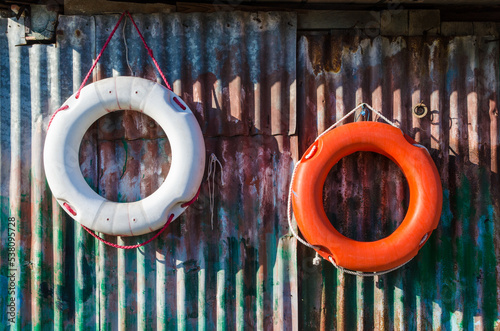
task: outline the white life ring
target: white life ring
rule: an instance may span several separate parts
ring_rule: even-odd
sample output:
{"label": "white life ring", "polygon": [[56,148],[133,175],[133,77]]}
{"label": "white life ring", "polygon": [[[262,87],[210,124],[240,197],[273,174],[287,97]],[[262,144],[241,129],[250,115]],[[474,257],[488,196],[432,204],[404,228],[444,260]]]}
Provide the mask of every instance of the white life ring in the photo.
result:
{"label": "white life ring", "polygon": [[[134,77],[116,77],[98,81],[83,88],[78,99],[74,95],[67,100],[63,106],[65,110],[60,112],[54,117],[46,136],[44,151],[44,166],[47,180],[54,197],[72,218],[86,227],[99,232],[114,235],[140,235],[160,229],[172,213],[175,220],[185,209],[185,203],[195,197],[201,184],[205,165],[205,145],[200,127],[194,115],[177,95],[159,84],[145,79]],[[172,158],[171,166],[167,176],[163,183],[153,194],[139,201],[128,203],[112,202],[102,197],[91,189],[83,177],[79,164],[79,150],[82,139],[86,131],[96,120],[110,112],[124,109],[140,111],[154,119],[166,133],[171,146]]]}

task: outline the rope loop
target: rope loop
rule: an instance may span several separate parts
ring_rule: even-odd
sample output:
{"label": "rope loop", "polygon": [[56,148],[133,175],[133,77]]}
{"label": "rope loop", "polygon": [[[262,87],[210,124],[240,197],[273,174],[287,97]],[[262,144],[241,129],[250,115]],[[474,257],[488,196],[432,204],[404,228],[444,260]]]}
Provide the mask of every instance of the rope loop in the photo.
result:
{"label": "rope loop", "polygon": [[345,115],[343,117],[328,128],[315,139],[316,142],[320,137],[321,137],[336,127],[361,108],[366,112],[366,110],[370,110],[371,112],[375,113],[387,123],[395,127],[401,129],[397,125],[386,117],[380,112],[375,109],[369,105],[365,103],[360,103],[360,104]]}
{"label": "rope loop", "polygon": [[174,91],[170,85],[164,75],[159,65],[153,55],[153,51],[152,50],[147,44],[140,30],[137,25],[132,16],[128,11],[124,11],[124,15],[126,13],[136,29],[136,30],[146,49],[153,62],[156,67],[166,86],[170,91]]}

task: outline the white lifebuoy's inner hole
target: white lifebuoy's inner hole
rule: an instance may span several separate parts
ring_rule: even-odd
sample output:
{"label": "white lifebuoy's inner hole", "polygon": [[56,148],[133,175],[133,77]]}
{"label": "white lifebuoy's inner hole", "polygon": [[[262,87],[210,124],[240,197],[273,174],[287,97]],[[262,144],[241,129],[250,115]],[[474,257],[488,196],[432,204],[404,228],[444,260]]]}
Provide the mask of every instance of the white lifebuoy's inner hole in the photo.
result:
{"label": "white lifebuoy's inner hole", "polygon": [[171,150],[169,141],[163,129],[154,119],[140,112],[129,110],[125,111],[121,110],[109,113],[97,120],[86,132],[80,145],[79,156],[80,168],[85,179],[91,188],[97,193],[108,200],[118,202],[134,202],[145,198],[153,193],[161,186],[168,174],[171,163]]}
{"label": "white lifebuoy's inner hole", "polygon": [[383,155],[372,152],[356,152],[343,158],[332,167],[325,181],[323,189],[323,207],[333,227],[343,235],[357,241],[369,242],[382,239],[392,234],[401,223],[406,215],[408,209],[410,196],[407,181],[401,169],[391,160]]}

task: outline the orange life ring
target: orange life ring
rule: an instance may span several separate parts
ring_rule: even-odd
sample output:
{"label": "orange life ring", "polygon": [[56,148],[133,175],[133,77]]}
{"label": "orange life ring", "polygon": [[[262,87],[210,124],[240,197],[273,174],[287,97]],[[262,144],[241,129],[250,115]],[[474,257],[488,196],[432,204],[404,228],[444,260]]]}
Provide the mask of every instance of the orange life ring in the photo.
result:
{"label": "orange life ring", "polygon": [[[307,241],[318,248],[317,252],[326,259],[333,258],[334,263],[343,268],[365,272],[375,272],[388,270],[399,266],[412,259],[427,240],[439,222],[442,206],[442,186],[436,166],[427,150],[397,128],[386,124],[375,122],[357,122],[341,126],[318,138],[308,149],[297,166],[292,186],[292,197],[293,209],[298,226]],[[358,151],[370,151],[384,155],[392,160],[401,168],[408,182],[410,193],[410,201],[406,216],[398,228],[386,238],[371,242],[362,242],[353,240],[342,235],[332,226],[323,208],[323,186],[330,170],[341,158]]]}

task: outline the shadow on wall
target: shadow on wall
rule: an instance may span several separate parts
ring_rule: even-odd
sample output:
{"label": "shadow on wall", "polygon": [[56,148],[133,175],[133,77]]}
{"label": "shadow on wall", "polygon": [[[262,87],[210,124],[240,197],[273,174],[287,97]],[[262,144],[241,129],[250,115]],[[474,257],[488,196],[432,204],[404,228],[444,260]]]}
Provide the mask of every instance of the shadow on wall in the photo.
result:
{"label": "shadow on wall", "polygon": [[[251,89],[238,91],[223,85],[220,98],[212,87],[218,83],[215,74],[205,74],[193,83],[206,93],[200,97],[205,103],[193,102],[194,91],[183,89],[183,98],[196,115],[204,130],[216,134],[205,137],[207,157],[213,152],[221,161],[223,172],[219,169],[215,175],[215,195],[211,197],[207,183],[208,178],[204,178],[199,199],[154,242],[136,252],[123,252],[107,247],[95,248],[94,239],[82,232],[84,245],[90,261],[105,253],[104,269],[114,271],[124,258],[119,270],[127,271],[124,280],[118,271],[97,282],[98,286],[104,286],[109,297],[108,308],[114,311],[121,309],[115,305],[119,295],[115,289],[121,282],[135,300],[127,299],[126,310],[133,310],[140,297],[134,294],[142,287],[156,296],[157,301],[151,300],[145,303],[152,320],[164,312],[167,325],[173,327],[180,324],[196,326],[201,322],[211,329],[222,323],[229,325],[243,324],[253,329],[260,325],[266,328],[271,327],[276,314],[282,315],[284,328],[292,325],[294,280],[286,268],[276,273],[279,264],[294,263],[294,255],[288,251],[294,246],[285,237],[288,233],[286,222],[286,195],[292,165],[290,139],[287,135],[276,136],[260,133],[249,118],[245,120],[232,116],[229,111],[235,101],[243,109],[255,109],[255,98]],[[167,174],[171,157],[168,141],[164,132],[153,120],[137,112],[127,111],[110,114],[96,122],[85,135],[80,152],[81,169],[89,185],[107,199],[121,201],[140,200],[155,191]],[[146,274],[154,277],[146,277],[144,286],[129,273],[137,264],[142,265]],[[135,238],[103,237],[113,242],[131,244],[148,239],[150,234]],[[270,91],[264,91],[258,107],[271,108]],[[126,317],[131,325],[138,323],[131,314]],[[215,204],[212,229],[211,198]],[[89,278],[97,278],[96,271],[91,268]],[[182,316],[178,317],[179,299],[182,303]],[[278,286],[280,300],[273,297]],[[166,308],[166,312],[157,311],[159,305]],[[235,136],[227,136],[224,132],[235,132]],[[240,312],[230,307],[241,307]]]}

